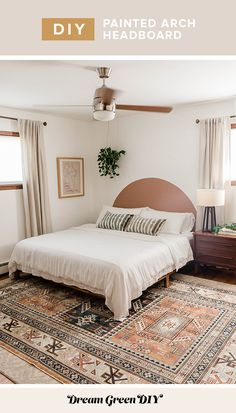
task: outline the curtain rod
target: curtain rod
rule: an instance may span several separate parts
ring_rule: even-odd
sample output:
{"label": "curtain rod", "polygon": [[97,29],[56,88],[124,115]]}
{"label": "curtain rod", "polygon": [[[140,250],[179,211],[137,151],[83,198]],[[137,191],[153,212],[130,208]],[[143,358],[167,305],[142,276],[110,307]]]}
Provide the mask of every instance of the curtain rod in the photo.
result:
{"label": "curtain rod", "polygon": [[[0,118],[5,119],[13,120],[17,121],[19,119],[17,118],[16,118],[5,116],[0,115]],[[43,125],[46,126],[47,126],[47,122],[43,122]]]}
{"label": "curtain rod", "polygon": [[[200,123],[200,119],[196,119],[196,122],[197,124]],[[230,118],[235,118],[236,116],[236,115],[231,115]]]}

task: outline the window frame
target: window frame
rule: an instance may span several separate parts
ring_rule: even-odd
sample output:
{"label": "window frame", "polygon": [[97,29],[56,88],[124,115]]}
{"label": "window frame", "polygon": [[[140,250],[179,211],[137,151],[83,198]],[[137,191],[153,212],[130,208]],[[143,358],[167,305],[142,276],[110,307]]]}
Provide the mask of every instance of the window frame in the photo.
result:
{"label": "window frame", "polygon": [[[0,181],[0,191],[3,190],[18,190],[23,188],[23,184],[21,183],[1,183]],[[12,137],[19,137],[20,139],[20,135],[19,132],[5,131],[0,130],[0,136],[3,136],[11,138]]]}

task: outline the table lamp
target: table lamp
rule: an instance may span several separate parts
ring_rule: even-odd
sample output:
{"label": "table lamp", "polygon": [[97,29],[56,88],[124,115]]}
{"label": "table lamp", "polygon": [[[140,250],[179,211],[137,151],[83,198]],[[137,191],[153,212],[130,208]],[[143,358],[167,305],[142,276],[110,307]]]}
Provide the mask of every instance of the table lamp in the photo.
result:
{"label": "table lamp", "polygon": [[[216,189],[198,189],[197,192],[197,205],[205,207],[204,212],[203,224],[202,231],[205,232],[209,232],[213,230],[213,229],[216,225],[216,218],[215,207],[224,205],[225,199],[225,192],[224,190]],[[210,230],[209,227],[209,223],[210,225]]]}

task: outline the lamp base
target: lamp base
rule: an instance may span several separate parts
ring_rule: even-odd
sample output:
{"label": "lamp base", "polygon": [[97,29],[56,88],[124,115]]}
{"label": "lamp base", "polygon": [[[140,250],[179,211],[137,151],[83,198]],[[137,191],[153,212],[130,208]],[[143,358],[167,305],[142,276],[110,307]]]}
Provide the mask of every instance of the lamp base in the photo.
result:
{"label": "lamp base", "polygon": [[[216,225],[216,218],[215,207],[205,207],[204,214],[202,231],[205,232],[211,232]],[[209,228],[209,224],[211,225],[210,230]]]}

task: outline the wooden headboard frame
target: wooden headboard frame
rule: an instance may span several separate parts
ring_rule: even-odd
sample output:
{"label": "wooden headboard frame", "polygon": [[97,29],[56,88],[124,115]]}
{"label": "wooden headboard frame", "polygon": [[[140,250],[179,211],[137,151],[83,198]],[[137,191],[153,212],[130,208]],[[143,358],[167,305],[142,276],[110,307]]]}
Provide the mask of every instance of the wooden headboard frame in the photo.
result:
{"label": "wooden headboard frame", "polygon": [[172,212],[192,212],[196,217],[196,210],[192,202],[182,190],[175,185],[165,180],[157,178],[144,178],[133,182],[124,188],[117,197],[114,202],[113,206],[126,208],[145,207],[147,206],[154,209]]}

